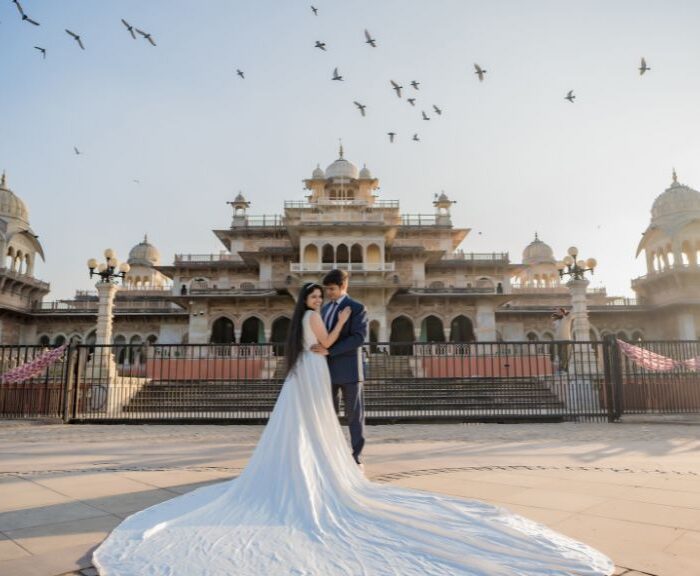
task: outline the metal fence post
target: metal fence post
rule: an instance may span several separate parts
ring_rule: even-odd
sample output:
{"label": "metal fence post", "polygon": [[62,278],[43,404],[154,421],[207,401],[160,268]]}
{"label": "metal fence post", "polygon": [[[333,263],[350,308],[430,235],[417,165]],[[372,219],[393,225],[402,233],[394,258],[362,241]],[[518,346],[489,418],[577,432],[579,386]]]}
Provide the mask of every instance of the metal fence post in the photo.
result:
{"label": "metal fence post", "polygon": [[603,348],[604,346],[605,390],[608,418],[609,422],[618,421],[622,413],[622,374],[619,348],[616,339],[616,335],[609,334],[604,337]]}
{"label": "metal fence post", "polygon": [[71,414],[71,409],[72,391],[75,384],[74,374],[77,355],[77,346],[75,341],[71,341],[67,350],[67,356],[65,362],[66,367],[63,384],[63,422],[67,424],[70,420]]}

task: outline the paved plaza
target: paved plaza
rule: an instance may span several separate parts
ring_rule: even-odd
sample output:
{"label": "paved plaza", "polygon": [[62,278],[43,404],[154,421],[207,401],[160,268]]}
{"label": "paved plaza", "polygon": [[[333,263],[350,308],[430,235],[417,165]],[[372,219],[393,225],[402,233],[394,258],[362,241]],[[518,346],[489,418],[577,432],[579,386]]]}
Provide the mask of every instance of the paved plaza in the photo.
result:
{"label": "paved plaza", "polygon": [[[618,566],[617,575],[697,576],[700,572],[700,416],[627,418],[618,424],[470,424],[369,426],[365,473],[375,481],[482,500],[502,506],[594,546],[610,556]],[[66,574],[97,574],[90,562],[91,551],[121,520],[136,511],[199,487],[236,476],[246,464],[263,427],[259,426],[175,425],[64,425],[53,421],[0,421],[0,574],[10,576],[54,576]]]}

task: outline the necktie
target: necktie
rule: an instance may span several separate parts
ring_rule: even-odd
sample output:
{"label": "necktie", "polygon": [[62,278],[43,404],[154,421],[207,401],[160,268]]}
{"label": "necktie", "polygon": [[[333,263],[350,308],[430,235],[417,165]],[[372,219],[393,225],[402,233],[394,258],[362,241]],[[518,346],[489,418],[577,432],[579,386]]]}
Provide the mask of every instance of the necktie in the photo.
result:
{"label": "necktie", "polygon": [[332,320],[338,305],[339,304],[335,301],[330,304],[328,312],[325,319],[325,324],[328,331],[330,331],[331,330]]}

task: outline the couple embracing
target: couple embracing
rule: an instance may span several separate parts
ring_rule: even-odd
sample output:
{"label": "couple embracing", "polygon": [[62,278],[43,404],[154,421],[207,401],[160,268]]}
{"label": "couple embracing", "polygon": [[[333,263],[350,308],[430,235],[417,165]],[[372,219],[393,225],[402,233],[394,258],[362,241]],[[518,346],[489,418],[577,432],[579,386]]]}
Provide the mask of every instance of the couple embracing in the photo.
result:
{"label": "couple embracing", "polygon": [[[339,413],[339,401],[342,393],[346,419],[350,433],[353,459],[362,469],[361,454],[365,443],[364,432],[364,405],[363,390],[364,372],[362,347],[367,336],[368,326],[367,312],[363,304],[348,296],[348,274],[345,270],[333,269],[322,279],[323,289],[319,284],[310,283],[303,286],[298,298],[287,343],[287,374],[291,372],[304,349],[304,315],[309,315],[310,327],[318,342],[310,345],[308,349],[314,353],[326,356],[330,375],[332,397],[335,413]],[[327,300],[323,303],[324,292]]]}

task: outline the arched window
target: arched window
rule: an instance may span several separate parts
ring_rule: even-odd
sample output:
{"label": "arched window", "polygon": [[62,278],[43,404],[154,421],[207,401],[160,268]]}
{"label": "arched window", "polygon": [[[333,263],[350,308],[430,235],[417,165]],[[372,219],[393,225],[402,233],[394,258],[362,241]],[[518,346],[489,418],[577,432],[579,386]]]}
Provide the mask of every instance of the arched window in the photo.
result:
{"label": "arched window", "polygon": [[370,244],[367,248],[367,263],[377,264],[381,263],[381,252],[380,247],[376,244]]}
{"label": "arched window", "polygon": [[318,247],[314,244],[308,244],[304,250],[303,261],[306,263],[310,263],[315,264],[319,262],[319,254]]}
{"label": "arched window", "polygon": [[336,263],[345,263],[349,262],[349,253],[347,245],[343,244],[339,244],[336,249]]}
{"label": "arched window", "polygon": [[279,317],[272,323],[271,332],[271,342],[275,344],[273,348],[275,356],[283,356],[285,353],[285,345],[288,334],[291,321],[286,317]]}
{"label": "arched window", "polygon": [[356,243],[352,245],[351,250],[351,259],[350,257],[352,263],[363,263],[363,253],[362,246]]}
{"label": "arched window", "polygon": [[66,341],[66,339],[64,335],[58,335],[54,338],[53,345],[56,347],[63,345]]}
{"label": "arched window", "polygon": [[127,357],[127,351],[126,340],[125,336],[121,335],[115,336],[113,341],[114,347],[114,354],[117,364],[121,365],[125,364]]}
{"label": "arched window", "polygon": [[434,289],[441,289],[445,287],[443,282],[441,281],[433,281],[429,283],[429,288]]}
{"label": "arched window", "polygon": [[390,340],[392,344],[390,347],[390,353],[393,355],[412,355],[412,344],[414,340],[414,328],[412,320],[405,316],[400,316],[393,320],[391,325]]}
{"label": "arched window", "polygon": [[476,285],[477,288],[488,289],[494,289],[494,286],[493,281],[488,278],[484,277],[482,277],[477,280]]}
{"label": "arched window", "polygon": [[536,333],[531,331],[532,332],[528,332],[526,336],[527,340],[531,342],[537,342],[539,341],[539,337]]}
{"label": "arched window", "polygon": [[322,249],[322,263],[332,263],[335,261],[333,245],[329,244],[325,244]]}
{"label": "arched window", "polygon": [[210,340],[211,344],[231,344],[235,342],[234,323],[228,318],[224,317],[220,317],[213,322]]}
{"label": "arched window", "polygon": [[141,361],[142,353],[142,338],[138,335],[133,335],[129,341],[128,358],[128,364],[133,365],[137,364]]}
{"label": "arched window", "polygon": [[258,317],[249,317],[244,321],[242,325],[240,343],[244,344],[249,343],[260,343],[264,342],[264,330],[263,323]]}
{"label": "arched window", "polygon": [[38,345],[44,347],[49,347],[50,345],[50,337],[47,335],[42,335],[39,339],[38,341]]}
{"label": "arched window", "polygon": [[451,321],[450,332],[450,342],[470,342],[475,340],[473,325],[470,319],[463,315],[459,315]]}
{"label": "arched window", "polygon": [[369,324],[369,332],[370,352],[375,354],[378,350],[376,345],[379,340],[379,335],[380,323],[376,320],[372,320]]}
{"label": "arched window", "polygon": [[420,340],[423,342],[445,342],[445,338],[442,320],[436,316],[432,315],[424,319],[421,326],[421,336]]}
{"label": "arched window", "polygon": [[636,342],[643,341],[644,337],[643,338],[643,334],[641,331],[637,330],[632,333],[632,342]]}
{"label": "arched window", "polygon": [[629,342],[630,341],[628,336],[626,332],[623,330],[621,330],[617,332],[616,337],[621,340],[625,342]]}

